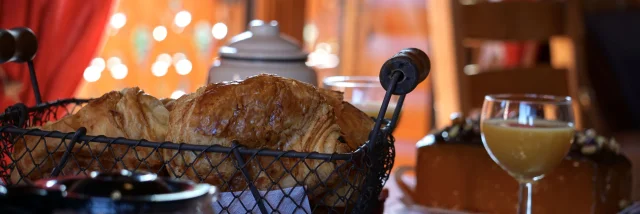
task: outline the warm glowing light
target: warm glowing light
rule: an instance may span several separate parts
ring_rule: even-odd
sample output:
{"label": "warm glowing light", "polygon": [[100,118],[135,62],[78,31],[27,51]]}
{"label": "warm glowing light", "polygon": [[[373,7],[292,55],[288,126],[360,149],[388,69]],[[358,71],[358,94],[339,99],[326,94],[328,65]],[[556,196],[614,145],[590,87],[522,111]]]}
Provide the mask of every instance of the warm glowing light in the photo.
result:
{"label": "warm glowing light", "polygon": [[83,75],[84,79],[88,82],[95,82],[99,80],[101,76],[101,71],[98,66],[90,65],[92,66],[88,66],[84,71]]}
{"label": "warm glowing light", "polygon": [[327,43],[318,43],[316,46],[316,51],[321,51],[325,53],[331,53],[332,49],[331,45]]}
{"label": "warm glowing light", "polygon": [[108,59],[106,65],[107,65],[107,69],[111,70],[113,67],[114,66],[122,63],[120,58],[116,57],[112,57]]}
{"label": "warm glowing light", "polygon": [[306,63],[307,66],[311,66],[319,68],[334,68],[338,66],[339,64],[339,59],[337,55],[328,53],[323,49],[318,49],[315,51],[310,53],[308,57],[308,61]]}
{"label": "warm glowing light", "polygon": [[159,42],[164,40],[167,36],[167,28],[163,26],[158,26],[156,27],[155,27],[152,33],[154,39]]}
{"label": "warm glowing light", "polygon": [[128,69],[126,65],[122,64],[116,64],[118,65],[114,65],[110,70],[111,74],[114,79],[120,80],[126,78],[126,77],[128,74]]}
{"label": "warm glowing light", "polygon": [[333,54],[328,54],[326,60],[321,68],[334,68],[338,66],[339,64],[339,57],[337,55]]}
{"label": "warm glowing light", "polygon": [[162,61],[167,63],[170,64],[172,63],[172,59],[171,55],[170,55],[166,53],[162,53],[161,55],[160,53],[156,59],[156,61]]}
{"label": "warm glowing light", "polygon": [[303,40],[308,43],[313,44],[317,39],[319,35],[319,33],[316,25],[314,24],[308,24],[304,26],[303,31]]}
{"label": "warm glowing light", "polygon": [[106,63],[104,59],[102,58],[95,58],[91,61],[90,66],[94,66],[98,68],[101,73],[105,68],[106,66]]}
{"label": "warm glowing light", "polygon": [[214,38],[220,40],[227,36],[228,30],[228,28],[226,24],[219,22],[214,25],[211,31]]}
{"label": "warm glowing light", "polygon": [[192,69],[192,64],[189,60],[185,59],[181,59],[183,60],[180,60],[175,64],[176,72],[181,75],[186,75],[190,73]]}
{"label": "warm glowing light", "polygon": [[165,76],[168,73],[168,69],[170,65],[170,63],[165,61],[157,61],[152,64],[152,69],[151,67],[152,73],[153,75],[159,77]]}
{"label": "warm glowing light", "polygon": [[177,99],[186,94],[184,91],[180,90],[177,90],[173,92],[170,97],[173,99]]}
{"label": "warm glowing light", "polygon": [[192,18],[190,13],[187,11],[180,11],[175,15],[174,22],[176,26],[183,28],[190,24]]}
{"label": "warm glowing light", "polygon": [[117,13],[113,15],[112,16],[110,20],[110,24],[113,28],[118,29],[122,28],[126,23],[127,22],[127,18],[125,14],[123,13]]}
{"label": "warm glowing light", "polygon": [[175,64],[181,60],[186,59],[186,55],[183,53],[175,53],[172,58],[172,61],[175,67]]}

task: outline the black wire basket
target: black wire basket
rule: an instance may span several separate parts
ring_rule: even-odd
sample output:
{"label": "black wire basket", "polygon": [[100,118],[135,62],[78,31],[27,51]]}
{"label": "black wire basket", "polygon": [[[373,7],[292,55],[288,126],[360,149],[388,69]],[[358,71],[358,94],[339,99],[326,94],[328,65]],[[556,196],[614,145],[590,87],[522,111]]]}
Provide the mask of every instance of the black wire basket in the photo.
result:
{"label": "black wire basket", "polygon": [[[18,103],[6,109],[4,114],[0,115],[0,177],[4,185],[31,184],[37,179],[70,175],[88,174],[92,171],[112,171],[121,169],[152,172],[162,176],[185,177],[185,171],[193,170],[198,178],[189,178],[201,182],[213,176],[220,182],[216,184],[222,191],[232,192],[233,200],[216,202],[220,213],[230,213],[238,210],[231,210],[232,206],[241,207],[243,211],[254,213],[280,213],[279,207],[296,205],[296,213],[371,213],[379,204],[378,198],[393,166],[395,156],[393,132],[406,95],[428,76],[430,67],[428,56],[418,49],[411,48],[403,50],[391,58],[382,66],[380,74],[381,84],[386,93],[377,118],[373,118],[376,127],[370,132],[368,141],[355,151],[344,154],[330,154],[248,148],[235,140],[232,147],[193,145],[188,142],[153,142],[142,139],[129,139],[86,135],[87,129],[83,127],[71,132],[45,131],[35,128],[73,113],[92,100],[84,99],[67,99],[43,103],[40,96],[32,60],[37,48],[36,38],[28,28],[1,30],[12,34],[16,41],[13,56],[0,58],[0,62],[14,61],[28,63],[37,104],[34,108]],[[161,156],[161,150],[173,150],[175,155],[164,159],[161,168],[150,167],[149,160]],[[25,149],[20,153],[14,153],[14,146],[21,144],[26,147],[27,141],[46,148],[37,155],[34,149]],[[383,118],[392,95],[398,95],[399,99],[392,118]],[[287,190],[295,186],[303,187],[306,201],[293,197]],[[207,164],[211,167],[210,173],[200,174],[193,168],[197,161]],[[278,201],[269,201],[266,196],[274,192],[281,196]],[[176,169],[170,163],[176,160],[183,164],[182,169]],[[254,203],[246,203],[241,199],[245,194],[252,198]],[[134,156],[134,163],[123,161],[125,155]],[[32,167],[19,167],[17,163],[26,160]],[[328,173],[320,168],[328,166],[333,170]],[[284,172],[278,175],[273,171]],[[309,203],[306,209],[304,203]]]}

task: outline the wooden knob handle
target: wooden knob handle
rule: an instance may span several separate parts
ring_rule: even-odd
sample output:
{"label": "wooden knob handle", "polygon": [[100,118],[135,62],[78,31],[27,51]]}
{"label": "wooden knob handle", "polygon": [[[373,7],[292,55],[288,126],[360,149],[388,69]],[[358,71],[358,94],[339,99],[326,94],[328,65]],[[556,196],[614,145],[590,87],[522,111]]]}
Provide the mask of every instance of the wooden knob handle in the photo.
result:
{"label": "wooden knob handle", "polygon": [[34,33],[28,28],[15,28],[11,29],[0,29],[0,63],[11,62],[26,62],[32,60],[35,56],[37,51],[38,45],[37,39]]}
{"label": "wooden knob handle", "polygon": [[404,95],[414,90],[418,84],[425,80],[429,74],[431,66],[429,57],[422,50],[415,48],[408,48],[402,50],[384,63],[381,69],[379,78],[382,85],[386,90],[392,80],[392,76],[394,72],[401,72],[402,76],[395,89],[392,93],[396,95]]}

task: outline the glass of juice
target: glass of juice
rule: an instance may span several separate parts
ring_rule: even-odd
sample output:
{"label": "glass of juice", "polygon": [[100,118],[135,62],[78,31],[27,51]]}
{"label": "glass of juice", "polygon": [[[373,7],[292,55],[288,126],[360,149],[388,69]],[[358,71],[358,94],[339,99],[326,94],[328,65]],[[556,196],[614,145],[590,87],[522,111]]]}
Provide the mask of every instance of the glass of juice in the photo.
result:
{"label": "glass of juice", "polygon": [[[382,103],[386,92],[384,88],[382,87],[378,76],[332,76],[324,79],[324,88],[344,92],[344,100],[350,103],[370,116],[370,117],[377,118]],[[391,119],[393,115],[397,102],[399,96],[392,96],[384,118]]]}
{"label": "glass of juice", "polygon": [[562,162],[569,151],[574,138],[574,119],[571,98],[546,95],[525,94],[521,95],[513,94],[503,95],[486,95],[481,114],[481,125],[482,139],[484,146],[491,158],[520,184],[518,213],[531,213],[531,188],[534,182],[542,178]]}

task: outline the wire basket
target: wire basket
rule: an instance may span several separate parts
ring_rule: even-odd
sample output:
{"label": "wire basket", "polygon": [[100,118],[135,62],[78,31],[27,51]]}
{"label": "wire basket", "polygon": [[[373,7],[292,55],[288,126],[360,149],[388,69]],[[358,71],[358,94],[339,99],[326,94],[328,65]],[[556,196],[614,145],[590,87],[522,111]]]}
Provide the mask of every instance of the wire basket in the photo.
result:
{"label": "wire basket", "polygon": [[[370,213],[379,205],[378,197],[392,169],[395,156],[393,132],[406,95],[427,77],[430,67],[428,57],[419,49],[405,49],[388,60],[382,67],[380,77],[382,86],[387,91],[377,118],[373,118],[375,125],[369,136],[369,140],[355,151],[345,154],[332,154],[247,148],[242,143],[234,140],[233,147],[192,145],[187,142],[153,142],[142,139],[129,139],[86,135],[87,129],[83,127],[73,132],[44,131],[30,127],[40,126],[73,113],[91,100],[67,99],[46,103],[41,102],[32,61],[33,55],[0,61],[23,61],[28,62],[37,103],[36,107],[28,107],[21,103],[8,107],[0,117],[0,177],[4,185],[29,184],[38,179],[60,176],[88,174],[92,171],[107,171],[122,170],[154,172],[161,176],[186,177],[186,171],[193,170],[196,177],[189,178],[201,182],[213,179],[222,191],[232,192],[233,201],[216,201],[221,213],[231,213],[230,206],[240,206],[244,211],[254,213],[279,213],[279,207],[295,205],[299,213],[313,212],[328,213]],[[383,118],[393,94],[400,96],[392,118]],[[306,201],[292,197],[288,189],[296,186],[304,188]],[[47,149],[42,150],[26,149],[20,153],[13,151],[16,146],[27,147],[27,141]],[[202,173],[193,167],[199,164],[207,164],[210,169],[209,173]],[[160,157],[163,163],[159,168],[151,166],[150,161]],[[283,196],[277,201],[268,201],[266,196],[273,193]],[[245,204],[240,198],[248,195],[254,199],[255,203]],[[174,151],[171,158],[161,156],[164,150]],[[28,161],[32,167],[19,167],[18,163]],[[20,29],[16,35],[29,34],[30,30]],[[181,168],[172,167],[171,163],[176,161],[182,164]],[[310,210],[303,209],[303,203],[308,200]],[[134,157],[124,161],[125,156]]]}

